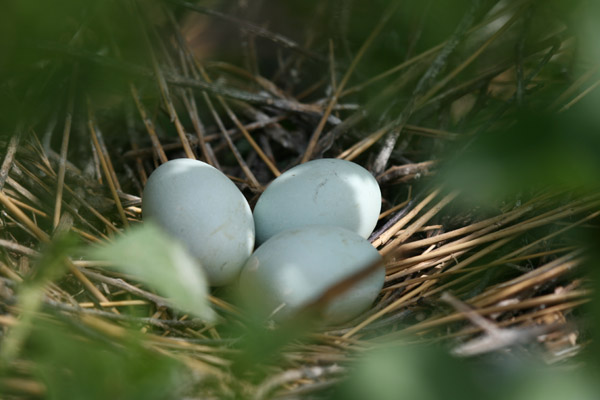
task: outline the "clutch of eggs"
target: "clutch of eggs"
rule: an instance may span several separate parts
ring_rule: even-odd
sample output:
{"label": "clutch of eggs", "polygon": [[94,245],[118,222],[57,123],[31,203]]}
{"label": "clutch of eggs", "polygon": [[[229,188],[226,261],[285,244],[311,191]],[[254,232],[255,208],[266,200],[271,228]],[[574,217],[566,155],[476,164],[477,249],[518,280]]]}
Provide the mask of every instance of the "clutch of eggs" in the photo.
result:
{"label": "clutch of eggs", "polygon": [[[261,311],[277,320],[288,317],[332,286],[363,268],[382,259],[376,249],[366,240],[376,225],[381,205],[381,194],[377,182],[367,170],[352,162],[334,159],[314,160],[290,169],[272,182],[258,200],[253,215],[245,198],[233,182],[217,169],[203,162],[189,159],[176,159],[165,163],[156,169],[149,178],[143,193],[143,218],[154,220],[173,236],[181,241],[201,263],[212,286],[231,284],[239,275],[239,291],[245,304],[258,306]],[[381,290],[384,280],[384,269],[380,268],[329,304],[324,313],[326,322],[333,324],[346,321],[358,315],[368,308]],[[264,243],[251,255],[255,241],[255,230],[258,243]]]}

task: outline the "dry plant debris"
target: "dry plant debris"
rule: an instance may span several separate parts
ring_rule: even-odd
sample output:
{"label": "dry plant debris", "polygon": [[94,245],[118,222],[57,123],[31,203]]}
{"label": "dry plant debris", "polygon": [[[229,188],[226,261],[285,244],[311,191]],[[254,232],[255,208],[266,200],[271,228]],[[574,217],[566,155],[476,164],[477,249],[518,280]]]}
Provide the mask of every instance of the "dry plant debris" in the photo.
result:
{"label": "dry plant debris", "polygon": [[[99,337],[117,346],[135,330],[143,348],[184,364],[206,398],[300,398],[327,390],[343,379],[348,363],[365,351],[394,341],[443,342],[458,356],[465,357],[541,343],[548,364],[576,354],[583,345],[576,312],[590,300],[591,288],[581,268],[589,254],[567,234],[579,228],[596,229],[600,212],[600,195],[535,187],[511,203],[500,200],[485,210],[462,206],[466,195],[435,180],[448,157],[438,150],[506,124],[503,116],[546,84],[541,73],[561,56],[568,57],[573,45],[561,26],[522,41],[517,53],[490,58],[488,48],[499,42],[515,43],[513,24],[522,29],[531,17],[530,1],[502,2],[482,17],[479,7],[468,10],[448,40],[419,54],[409,54],[405,60],[374,77],[356,78],[355,71],[399,6],[393,1],[347,66],[336,59],[341,50],[330,41],[326,52],[294,40],[234,16],[181,1],[169,2],[227,23],[240,30],[246,52],[255,59],[258,38],[275,44],[282,59],[273,77],[260,76],[259,70],[199,59],[170,8],[164,8],[166,21],[159,36],[155,26],[137,20],[151,55],[152,65],[134,65],[119,59],[118,48],[112,49],[111,56],[91,55],[72,47],[54,49],[72,56],[73,69],[65,103],[58,106],[45,132],[24,120],[3,144],[0,178],[0,317],[2,362],[17,373],[1,382],[16,398],[44,396],[45,387],[31,375],[32,366],[19,355],[33,320],[41,319],[51,324],[65,318],[72,320],[74,338]],[[248,318],[219,290],[208,297],[220,320],[212,325],[170,309],[168,301],[127,275],[112,271],[106,263],[72,254],[59,259],[66,273],[44,282],[38,294],[24,300],[22,284],[42,273],[36,268],[46,246],[71,231],[88,247],[114,240],[141,221],[141,189],[154,168],[169,159],[180,157],[200,159],[226,172],[252,203],[273,178],[296,164],[325,156],[357,161],[371,170],[379,181],[385,198],[378,228],[370,239],[386,259],[387,278],[383,291],[369,312],[342,327],[315,327],[274,350],[277,357],[254,366],[260,379],[238,372],[245,335],[231,335],[231,325],[243,330]],[[104,67],[137,72],[119,106],[125,108],[124,120],[112,121],[109,111],[80,93],[79,64],[90,62]],[[599,69],[594,65],[547,106],[560,111],[571,108],[599,84],[589,82]],[[306,65],[316,65],[326,74],[294,86],[290,84]],[[322,296],[311,308],[352,287],[352,279]],[[406,96],[398,113],[380,107],[397,96]],[[440,123],[436,115],[473,122],[446,130],[449,121]],[[367,89],[384,82],[379,98],[363,101]],[[265,328],[262,334],[275,336],[287,327]],[[153,87],[158,89],[159,99],[152,98]]]}

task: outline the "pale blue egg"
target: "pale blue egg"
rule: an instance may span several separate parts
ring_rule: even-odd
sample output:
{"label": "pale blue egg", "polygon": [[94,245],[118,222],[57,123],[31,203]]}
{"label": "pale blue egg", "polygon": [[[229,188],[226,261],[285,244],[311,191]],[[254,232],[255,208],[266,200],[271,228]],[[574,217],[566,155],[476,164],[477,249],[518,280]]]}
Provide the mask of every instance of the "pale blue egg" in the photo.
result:
{"label": "pale blue egg", "polygon": [[173,236],[181,241],[198,260],[204,269],[211,285],[220,286],[232,282],[238,275],[241,268],[253,250],[255,237],[254,226],[251,210],[245,198],[235,184],[220,171],[206,163],[190,159],[175,159],[161,165],[150,176],[144,189],[142,203],[144,220],[151,219],[155,221]]}
{"label": "pale blue egg", "polygon": [[353,231],[366,238],[371,234],[377,223],[381,207],[381,193],[377,181],[366,169],[353,162],[337,159],[318,159],[297,166],[287,171],[273,181],[259,198],[254,210],[254,217],[257,242],[262,243],[272,236],[285,230],[310,225],[326,225],[339,226]]}
{"label": "pale blue egg", "polygon": [[381,255],[370,243],[356,233],[340,227],[319,225],[314,225],[288,230],[273,236],[259,247],[246,262],[239,277],[239,291],[241,303],[265,317],[281,320],[291,316],[323,294],[331,286],[367,267],[382,262],[376,271],[359,281],[346,292],[333,300],[324,311],[325,321],[330,324],[342,323],[356,317],[369,308],[380,292],[384,283],[385,273]]}

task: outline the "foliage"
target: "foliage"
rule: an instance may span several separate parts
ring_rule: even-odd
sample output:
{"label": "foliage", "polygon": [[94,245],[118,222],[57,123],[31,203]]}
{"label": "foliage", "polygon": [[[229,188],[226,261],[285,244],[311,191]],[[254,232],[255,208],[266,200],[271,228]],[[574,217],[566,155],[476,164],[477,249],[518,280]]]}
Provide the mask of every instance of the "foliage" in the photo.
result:
{"label": "foliage", "polygon": [[143,282],[167,298],[176,308],[200,317],[206,321],[213,321],[215,316],[207,301],[208,286],[204,272],[199,264],[180,243],[161,230],[159,226],[151,222],[147,222],[142,226],[133,228],[125,235],[108,244],[98,248],[90,249],[90,258],[109,262],[114,268]]}
{"label": "foliage", "polygon": [[78,398],[95,399],[131,399],[135,398],[154,399],[174,399],[184,384],[185,372],[181,364],[174,360],[145,348],[141,344],[140,337],[133,332],[128,332],[123,339],[116,342],[108,341],[100,335],[90,337],[84,326],[76,321],[61,321],[60,317],[58,321],[37,320],[23,355],[34,363],[34,373],[47,388],[47,399],[74,399]]}
{"label": "foliage", "polygon": [[[241,398],[294,395],[344,399],[593,399],[598,393],[600,310],[597,198],[600,172],[598,1],[444,1],[402,2],[389,16],[393,1],[200,1],[197,7],[181,1],[61,1],[50,3],[22,0],[5,4],[0,21],[0,137],[3,151],[18,136],[16,155],[1,173],[2,195],[22,208],[24,217],[8,207],[1,209],[0,354],[0,394],[64,399],[220,397]],[[344,327],[322,327],[308,314],[277,327],[232,307],[228,289],[209,289],[198,263],[176,242],[150,223],[124,230],[127,220],[139,219],[141,177],[162,161],[156,148],[163,142],[168,158],[183,156],[183,139],[193,142],[196,156],[212,155],[252,201],[260,193],[247,171],[264,187],[274,176],[239,129],[236,118],[259,129],[252,133],[280,171],[298,162],[321,119],[324,127],[313,156],[350,158],[372,168],[382,160],[387,143],[393,143],[382,171],[377,171],[388,211],[410,197],[408,205],[381,219],[379,248],[389,253],[387,289],[373,311]],[[467,359],[448,354],[452,349],[490,333],[456,305],[471,304],[496,326],[558,326],[569,351],[582,350],[574,359],[557,353],[543,366],[555,330]],[[59,171],[69,161],[65,181],[77,190],[66,191],[61,204],[86,244],[59,235],[51,220],[60,186]],[[469,229],[489,216],[520,216],[509,220],[499,219],[461,236],[414,246],[460,228]],[[124,185],[109,193],[109,173],[100,169],[99,154],[114,159],[114,174]],[[177,33],[202,32],[193,58]],[[50,151],[60,147],[72,122],[71,145],[62,156]],[[447,306],[436,289],[453,292],[462,302]],[[555,260],[564,260],[556,274],[537,281],[536,271],[552,272]],[[54,237],[41,248],[33,224]],[[519,308],[519,303],[546,297],[560,300]],[[360,50],[381,20],[385,23],[363,54]],[[513,284],[516,293],[495,298],[495,292]],[[104,294],[128,306],[102,306]],[[463,204],[449,211],[439,198],[454,200]],[[89,150],[90,129],[102,145]],[[483,241],[457,249],[464,237]],[[348,72],[348,80],[333,104],[333,95]],[[128,214],[121,219],[114,210],[121,201]],[[210,152],[200,145],[202,134],[210,138]],[[566,306],[555,313],[537,315],[556,306]],[[390,232],[403,217],[411,220]],[[277,122],[259,125],[274,116]],[[223,139],[229,127],[233,138]]]}

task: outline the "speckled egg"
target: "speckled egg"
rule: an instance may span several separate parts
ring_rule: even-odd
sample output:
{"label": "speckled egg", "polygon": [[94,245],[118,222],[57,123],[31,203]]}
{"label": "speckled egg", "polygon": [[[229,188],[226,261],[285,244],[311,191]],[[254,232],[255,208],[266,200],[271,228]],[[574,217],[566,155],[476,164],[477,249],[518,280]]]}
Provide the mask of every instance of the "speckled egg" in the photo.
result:
{"label": "speckled egg", "polygon": [[[247,261],[239,277],[239,296],[242,304],[264,316],[269,316],[275,320],[281,320],[292,315],[304,306],[315,300],[330,287],[368,266],[382,261],[380,254],[369,242],[354,232],[339,227],[316,225],[287,230],[272,237],[259,247]],[[358,282],[354,286],[331,302],[324,311],[325,323],[338,324],[354,318],[369,308],[379,293],[384,283],[385,271],[382,267]]]}
{"label": "speckled egg", "polygon": [[254,226],[251,210],[245,198],[235,184],[220,171],[206,163],[190,159],[176,159],[164,163],[151,174],[144,189],[142,206],[144,220],[151,219],[155,221],[176,238],[183,242],[204,268],[210,284],[214,286],[220,286],[232,282],[238,275],[241,268],[253,250],[255,237]]}
{"label": "speckled egg", "polygon": [[353,162],[337,159],[318,159],[297,166],[287,171],[273,181],[262,194],[254,208],[254,217],[257,243],[262,243],[275,234],[290,229],[311,225],[327,225],[338,226],[353,231],[366,238],[370,235],[376,225],[381,207],[381,193],[377,181],[366,169]]}

